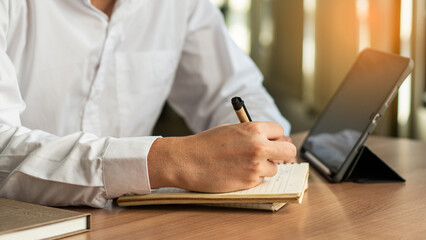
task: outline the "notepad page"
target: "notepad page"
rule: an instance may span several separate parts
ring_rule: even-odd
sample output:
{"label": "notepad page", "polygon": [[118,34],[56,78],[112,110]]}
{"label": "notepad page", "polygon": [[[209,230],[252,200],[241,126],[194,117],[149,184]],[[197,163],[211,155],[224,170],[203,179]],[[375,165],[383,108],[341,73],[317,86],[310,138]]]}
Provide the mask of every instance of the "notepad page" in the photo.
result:
{"label": "notepad page", "polygon": [[263,194],[267,193],[271,194],[288,193],[292,193],[299,192],[303,191],[303,186],[306,173],[306,169],[303,165],[299,164],[279,164],[278,167],[278,171],[275,176],[270,178],[266,177],[262,183],[254,188],[228,193],[226,194]]}
{"label": "notepad page", "polygon": [[[273,177],[265,177],[263,183],[253,188],[245,190],[238,191],[227,193],[223,193],[224,195],[239,194],[263,194],[267,193],[271,194],[288,193],[295,193],[303,191],[303,185],[305,182],[306,175],[306,171],[308,167],[308,163],[302,163],[298,164],[279,164],[277,174]],[[187,194],[192,192],[187,191],[183,189],[175,188],[160,188],[152,191],[152,193],[164,194],[169,193],[183,193]]]}

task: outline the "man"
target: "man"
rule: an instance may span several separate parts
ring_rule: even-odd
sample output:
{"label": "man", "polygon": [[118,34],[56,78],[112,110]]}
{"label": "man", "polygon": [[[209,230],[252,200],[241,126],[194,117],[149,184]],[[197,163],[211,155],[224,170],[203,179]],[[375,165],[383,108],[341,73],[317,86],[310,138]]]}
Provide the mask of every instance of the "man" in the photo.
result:
{"label": "man", "polygon": [[[43,0],[0,0],[0,196],[47,205],[87,205],[102,208],[108,199],[131,193],[148,194],[150,189],[169,186],[207,192],[223,192],[249,188],[259,184],[264,177],[273,176],[277,170],[276,163],[293,161],[296,149],[284,136],[289,134],[290,128],[261,84],[262,77],[252,61],[236,47],[227,34],[220,12],[206,0]],[[161,138],[150,136],[153,127],[166,100],[177,111],[197,134],[184,137]],[[235,123],[236,119],[229,102],[233,95],[240,95],[246,102],[254,119],[272,121],[222,125],[226,123]]]}

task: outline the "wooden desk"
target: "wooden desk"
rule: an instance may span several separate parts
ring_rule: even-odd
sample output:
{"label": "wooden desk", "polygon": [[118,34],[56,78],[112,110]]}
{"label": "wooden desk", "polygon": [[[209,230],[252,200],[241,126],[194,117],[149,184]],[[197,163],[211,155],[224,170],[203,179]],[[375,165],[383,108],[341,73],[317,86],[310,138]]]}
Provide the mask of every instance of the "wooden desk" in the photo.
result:
{"label": "wooden desk", "polygon": [[[406,183],[362,184],[347,182],[336,184],[327,183],[313,168],[311,172],[308,190],[301,205],[288,205],[276,213],[254,210],[248,210],[206,207],[198,206],[154,206],[127,208],[121,208],[110,203],[105,209],[75,208],[72,209],[93,213],[93,228],[91,232],[74,236],[68,239],[284,239],[303,239],[307,238],[324,239],[336,238],[341,239],[363,239],[367,238],[382,239],[424,239],[426,235],[426,142],[422,142],[409,140],[377,137],[370,137],[366,144],[381,158],[406,179]],[[303,138],[303,134],[293,135],[295,144],[299,145]]]}

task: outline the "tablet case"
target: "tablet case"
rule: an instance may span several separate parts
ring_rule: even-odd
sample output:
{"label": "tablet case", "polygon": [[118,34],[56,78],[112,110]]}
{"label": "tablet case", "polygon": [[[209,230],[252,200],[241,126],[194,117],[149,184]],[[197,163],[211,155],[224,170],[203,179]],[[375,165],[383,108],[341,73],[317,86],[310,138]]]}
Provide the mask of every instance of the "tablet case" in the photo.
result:
{"label": "tablet case", "polygon": [[376,155],[367,147],[363,146],[360,151],[353,165],[348,172],[346,178],[345,176],[345,181],[351,181],[359,183],[377,183],[400,182],[405,182],[405,180],[392,169]]}

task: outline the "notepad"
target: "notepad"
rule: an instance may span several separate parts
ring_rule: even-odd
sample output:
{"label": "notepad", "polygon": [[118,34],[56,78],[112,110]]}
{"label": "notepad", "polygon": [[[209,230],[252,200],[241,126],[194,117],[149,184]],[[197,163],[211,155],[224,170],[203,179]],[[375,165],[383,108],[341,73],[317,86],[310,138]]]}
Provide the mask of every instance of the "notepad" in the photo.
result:
{"label": "notepad", "polygon": [[[275,212],[280,210],[280,209],[286,205],[286,203],[280,202],[275,202],[273,203],[221,203],[205,204],[201,204],[199,205],[203,205],[215,207],[238,208],[248,209],[265,210]],[[308,188],[308,178],[306,179],[305,188],[305,193]],[[303,193],[302,196],[298,199],[303,199]]]}
{"label": "notepad", "polygon": [[308,163],[300,163],[298,164],[279,164],[277,174],[273,177],[264,179],[263,183],[255,187],[250,189],[226,193],[207,193],[191,192],[183,189],[175,188],[162,188],[153,190],[151,194],[143,195],[129,195],[118,198],[117,203],[120,206],[154,205],[169,204],[239,204],[284,203],[302,203],[303,195],[308,183],[309,167]]}

